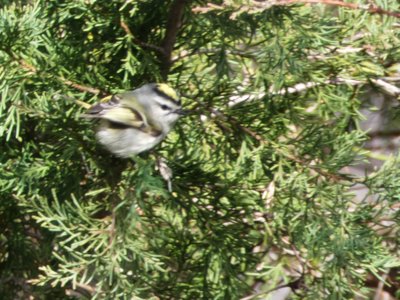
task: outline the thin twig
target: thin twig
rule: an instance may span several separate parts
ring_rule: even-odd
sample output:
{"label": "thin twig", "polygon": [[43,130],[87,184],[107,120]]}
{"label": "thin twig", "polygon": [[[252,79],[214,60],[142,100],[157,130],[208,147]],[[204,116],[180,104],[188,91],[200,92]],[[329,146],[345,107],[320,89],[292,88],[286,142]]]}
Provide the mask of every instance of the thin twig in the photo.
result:
{"label": "thin twig", "polygon": [[57,77],[58,79],[66,85],[74,88],[81,91],[86,92],[97,95],[101,94],[104,95],[107,93],[103,92],[99,89],[87,86],[82,85],[67,79],[65,79],[61,77]]}
{"label": "thin twig", "polygon": [[86,291],[91,294],[94,294],[96,291],[96,287],[94,286],[88,285],[90,284],[76,283],[76,285],[77,287]]}
{"label": "thin twig", "polygon": [[141,47],[156,51],[157,52],[161,54],[165,55],[164,49],[162,47],[152,44],[147,43],[140,40],[135,37],[132,33],[127,23],[122,20],[121,19],[120,24],[121,28],[125,31],[128,36],[131,37],[134,42],[135,43]]}
{"label": "thin twig", "polygon": [[111,249],[115,240],[116,232],[116,215],[114,207],[112,211],[112,212],[110,228],[109,233],[110,233],[109,238],[109,246]]}
{"label": "thin twig", "polygon": [[274,291],[284,288],[290,288],[292,292],[293,291],[296,290],[298,285],[301,283],[302,279],[302,277],[299,278],[286,284],[283,284],[276,287],[263,292],[256,293],[245,297],[240,299],[241,300],[250,300],[262,295],[266,295]]}
{"label": "thin twig", "polygon": [[276,287],[263,292],[256,293],[242,298],[239,300],[250,300],[262,295],[266,295],[277,290],[284,288],[290,288],[289,284],[283,284]]}

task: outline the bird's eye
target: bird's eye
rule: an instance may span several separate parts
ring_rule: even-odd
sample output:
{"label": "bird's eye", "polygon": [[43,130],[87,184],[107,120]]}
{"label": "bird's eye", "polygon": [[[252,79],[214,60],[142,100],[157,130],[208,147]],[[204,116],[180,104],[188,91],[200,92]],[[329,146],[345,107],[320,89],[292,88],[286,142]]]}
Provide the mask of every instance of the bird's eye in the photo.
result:
{"label": "bird's eye", "polygon": [[162,110],[171,110],[171,107],[170,107],[166,105],[162,105],[160,106]]}

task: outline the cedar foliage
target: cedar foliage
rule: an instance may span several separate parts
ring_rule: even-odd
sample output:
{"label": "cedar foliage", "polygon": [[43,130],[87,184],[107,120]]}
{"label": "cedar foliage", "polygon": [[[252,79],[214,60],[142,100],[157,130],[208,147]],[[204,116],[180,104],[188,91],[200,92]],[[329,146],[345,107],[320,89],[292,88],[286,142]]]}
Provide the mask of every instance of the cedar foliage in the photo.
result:
{"label": "cedar foliage", "polygon": [[[398,19],[382,13],[325,5],[270,5],[265,1],[211,1],[176,1],[23,0],[4,1],[0,13],[0,196],[0,293],[4,299],[66,299],[77,296],[89,299],[241,299],[266,299],[274,288],[285,284],[293,289],[292,299],[351,299],[358,295],[369,295],[364,283],[368,275],[378,277],[399,265],[398,201],[400,193],[399,158],[390,158],[375,172],[359,176],[347,173],[348,167],[366,160],[369,153],[361,149],[368,136],[359,126],[364,96],[378,79],[399,77],[388,71],[400,58]],[[94,137],[93,124],[78,117],[84,110],[72,100],[94,103],[102,96],[134,88],[153,81],[167,81],[181,93],[185,107],[194,110],[191,115],[181,119],[167,139],[153,151],[127,160],[118,159],[103,150]],[[172,193],[156,168],[156,162],[162,156],[173,171]],[[388,11],[399,10],[396,1],[376,0],[376,5]],[[355,185],[366,186],[369,192],[365,199],[357,199],[351,189]],[[382,221],[389,219],[389,228],[383,228]],[[361,8],[371,2],[359,1]]]}

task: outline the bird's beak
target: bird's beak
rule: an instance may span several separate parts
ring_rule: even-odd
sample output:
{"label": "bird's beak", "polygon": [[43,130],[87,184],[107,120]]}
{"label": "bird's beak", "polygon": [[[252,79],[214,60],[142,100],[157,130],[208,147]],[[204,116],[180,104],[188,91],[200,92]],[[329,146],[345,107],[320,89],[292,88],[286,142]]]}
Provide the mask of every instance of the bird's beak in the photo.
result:
{"label": "bird's beak", "polygon": [[174,111],[175,113],[183,116],[190,114],[191,111],[190,110],[178,109]]}

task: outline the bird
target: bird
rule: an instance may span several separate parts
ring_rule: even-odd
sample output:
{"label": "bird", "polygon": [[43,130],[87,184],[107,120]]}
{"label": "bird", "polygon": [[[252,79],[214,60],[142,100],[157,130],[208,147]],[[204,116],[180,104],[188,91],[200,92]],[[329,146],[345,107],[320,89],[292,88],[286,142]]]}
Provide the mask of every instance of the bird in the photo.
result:
{"label": "bird", "polygon": [[99,142],[108,150],[115,155],[119,157],[126,158],[144,152],[153,148],[162,141],[171,130],[178,119],[183,115],[187,114],[187,111],[183,110],[180,98],[177,92],[167,84],[163,83],[148,83],[134,90],[121,93],[106,97],[100,102],[90,107],[82,116],[86,118],[100,120],[96,135]]}

